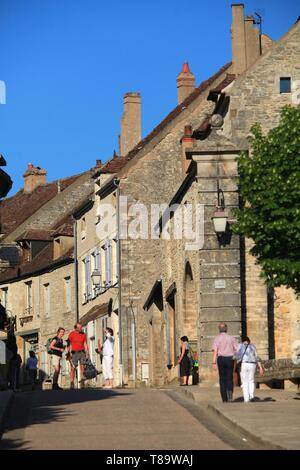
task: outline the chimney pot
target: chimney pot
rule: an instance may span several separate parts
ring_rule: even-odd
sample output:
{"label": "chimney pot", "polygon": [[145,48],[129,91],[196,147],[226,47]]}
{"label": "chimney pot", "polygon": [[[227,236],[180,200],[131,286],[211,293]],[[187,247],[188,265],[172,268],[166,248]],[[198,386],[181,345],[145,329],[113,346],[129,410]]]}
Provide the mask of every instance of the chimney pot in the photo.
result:
{"label": "chimney pot", "polygon": [[141,139],[141,97],[140,93],[136,92],[127,92],[124,96],[124,110],[123,115],[121,119],[121,132],[119,142],[119,156],[126,156],[130,150],[132,150]]}
{"label": "chimney pot", "polygon": [[177,77],[177,82],[178,100],[178,104],[182,103],[185,99],[188,96],[194,91],[195,87],[195,78],[193,74],[191,72],[188,64],[187,62],[183,64],[182,70],[178,76]]}
{"label": "chimney pot", "polygon": [[185,125],[184,128],[184,136],[190,137],[191,136],[193,132],[192,127],[191,125]]}
{"label": "chimney pot", "polygon": [[254,20],[252,15],[244,16],[244,4],[232,4],[232,22],[231,26],[232,42],[232,55],[233,73],[238,75],[242,73],[246,70],[258,59],[261,54],[260,36],[259,31],[253,24]]}
{"label": "chimney pot", "polygon": [[42,169],[39,167],[34,167],[33,164],[29,163],[26,171],[23,176],[24,176],[24,192],[27,193],[32,193],[37,187],[42,186],[46,184],[46,171]]}

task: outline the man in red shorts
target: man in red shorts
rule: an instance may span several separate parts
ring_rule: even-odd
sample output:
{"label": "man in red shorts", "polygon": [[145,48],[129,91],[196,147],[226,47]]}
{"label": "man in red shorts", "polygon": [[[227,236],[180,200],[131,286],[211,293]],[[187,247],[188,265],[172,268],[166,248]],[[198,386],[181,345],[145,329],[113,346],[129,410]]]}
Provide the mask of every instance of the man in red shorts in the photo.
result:
{"label": "man in red shorts", "polygon": [[67,349],[68,355],[71,349],[71,369],[70,374],[71,384],[71,388],[74,388],[74,381],[76,370],[78,363],[80,364],[80,376],[82,380],[84,372],[84,363],[86,358],[89,358],[89,353],[86,335],[83,331],[82,326],[79,322],[74,325],[74,330],[69,334],[67,342],[68,344]]}

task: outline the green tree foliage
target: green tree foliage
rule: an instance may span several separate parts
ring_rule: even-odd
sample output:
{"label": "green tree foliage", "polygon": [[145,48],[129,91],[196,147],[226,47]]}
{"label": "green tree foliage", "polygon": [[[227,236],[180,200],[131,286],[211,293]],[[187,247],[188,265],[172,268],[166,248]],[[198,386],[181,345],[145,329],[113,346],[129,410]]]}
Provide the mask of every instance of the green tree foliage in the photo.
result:
{"label": "green tree foliage", "polygon": [[300,295],[300,107],[287,106],[282,109],[279,125],[264,136],[260,124],[255,124],[251,130],[251,150],[250,154],[243,152],[238,159],[238,165],[239,173],[238,182],[241,198],[245,203],[242,208],[236,210],[237,222],[233,228],[234,232],[252,239],[256,245],[250,251],[256,258],[262,269],[262,275],[270,288],[282,285],[293,288]]}

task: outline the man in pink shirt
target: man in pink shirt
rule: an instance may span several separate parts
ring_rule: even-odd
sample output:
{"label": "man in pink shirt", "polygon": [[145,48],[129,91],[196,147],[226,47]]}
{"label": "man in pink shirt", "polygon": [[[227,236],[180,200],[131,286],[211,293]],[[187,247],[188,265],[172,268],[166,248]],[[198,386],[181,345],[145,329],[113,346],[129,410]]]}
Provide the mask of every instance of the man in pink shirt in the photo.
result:
{"label": "man in pink shirt", "polygon": [[227,334],[227,325],[223,322],[219,324],[219,330],[220,334],[215,338],[213,345],[213,359],[212,361],[213,369],[216,370],[218,365],[219,375],[220,390],[222,401],[225,402],[232,401],[233,389],[233,368],[234,364],[233,357],[238,348],[238,342],[234,337]]}

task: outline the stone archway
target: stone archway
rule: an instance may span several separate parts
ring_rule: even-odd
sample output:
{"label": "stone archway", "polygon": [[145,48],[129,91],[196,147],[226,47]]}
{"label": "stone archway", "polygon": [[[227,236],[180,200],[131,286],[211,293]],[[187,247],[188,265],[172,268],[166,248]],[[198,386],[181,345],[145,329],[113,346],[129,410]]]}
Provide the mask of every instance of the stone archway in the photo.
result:
{"label": "stone archway", "polygon": [[189,262],[186,262],[185,268],[184,279],[184,284],[183,307],[183,328],[182,335],[187,335],[191,342],[197,342],[197,312],[196,293],[195,282],[191,266]]}

